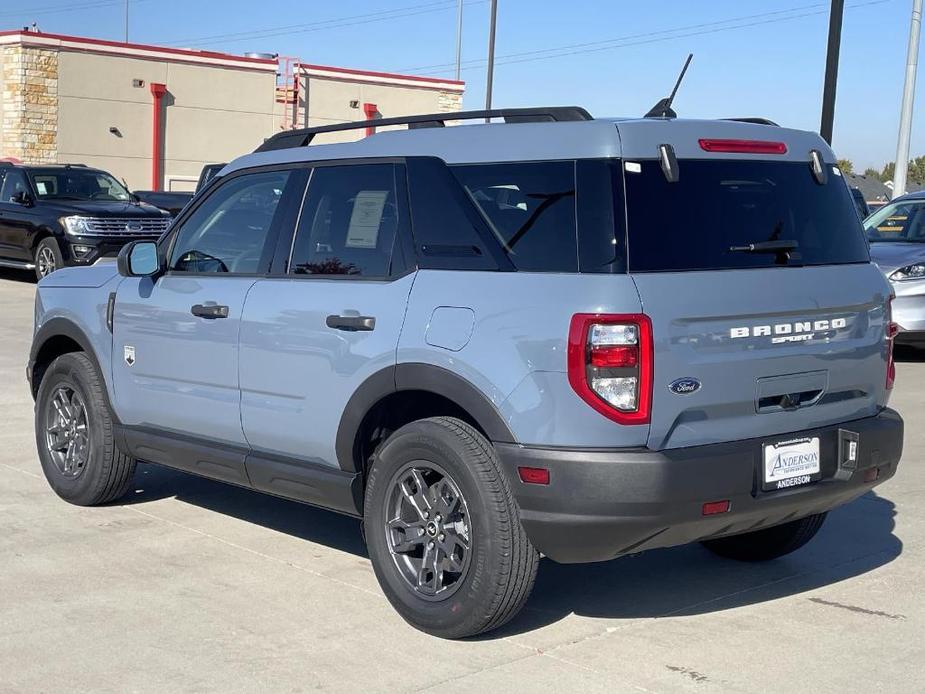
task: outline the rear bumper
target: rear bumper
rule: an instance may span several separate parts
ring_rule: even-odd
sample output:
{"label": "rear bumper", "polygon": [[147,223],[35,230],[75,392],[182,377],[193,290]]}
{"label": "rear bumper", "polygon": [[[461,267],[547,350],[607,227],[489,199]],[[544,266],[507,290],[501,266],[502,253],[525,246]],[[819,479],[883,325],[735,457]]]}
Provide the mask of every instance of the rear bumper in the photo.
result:
{"label": "rear bumper", "polygon": [[[536,548],[554,560],[565,563],[603,561],[624,554],[740,533],[829,510],[851,501],[894,474],[902,452],[903,422],[897,412],[886,408],[876,416],[826,427],[756,439],[661,451],[645,449],[576,450],[532,448],[513,444],[495,444],[519,505],[524,528]],[[819,436],[823,479],[807,486],[775,492],[760,492],[761,444],[800,436]],[[840,429],[859,434],[858,461],[846,465],[838,463]],[[545,467],[550,471],[550,485],[523,484],[517,473],[518,466]],[[701,515],[704,502],[730,500],[730,512],[709,516]],[[878,469],[877,480],[867,481],[872,469]]]}

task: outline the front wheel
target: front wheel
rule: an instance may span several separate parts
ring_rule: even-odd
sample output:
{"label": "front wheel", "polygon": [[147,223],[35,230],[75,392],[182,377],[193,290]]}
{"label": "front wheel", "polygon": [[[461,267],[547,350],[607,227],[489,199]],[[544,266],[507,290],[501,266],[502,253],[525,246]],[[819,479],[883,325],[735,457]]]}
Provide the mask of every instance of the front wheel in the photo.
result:
{"label": "front wheel", "polygon": [[368,479],[365,500],[365,531],[371,559],[378,581],[392,605],[409,624],[427,633],[444,638],[463,638],[501,627],[521,609],[533,588],[539,556],[524,533],[515,501],[490,443],[474,428],[456,418],[440,417],[416,421],[397,430],[376,454]]}
{"label": "front wheel", "polygon": [[36,443],[42,468],[49,485],[62,499],[77,505],[87,506],[105,503],[121,497],[128,490],[135,468],[135,460],[121,452],[113,437],[113,423],[103,391],[104,386],[93,363],[85,353],[76,352],[62,355],[53,361],[43,376],[36,399],[35,416]]}
{"label": "front wheel", "polygon": [[802,547],[812,539],[822,526],[827,514],[821,513],[772,527],[738,535],[704,541],[702,544],[717,555],[742,561],[763,561],[775,559],[793,552]]}
{"label": "front wheel", "polygon": [[39,281],[64,265],[63,256],[58,243],[56,239],[50,236],[42,239],[36,247],[34,261],[36,277]]}

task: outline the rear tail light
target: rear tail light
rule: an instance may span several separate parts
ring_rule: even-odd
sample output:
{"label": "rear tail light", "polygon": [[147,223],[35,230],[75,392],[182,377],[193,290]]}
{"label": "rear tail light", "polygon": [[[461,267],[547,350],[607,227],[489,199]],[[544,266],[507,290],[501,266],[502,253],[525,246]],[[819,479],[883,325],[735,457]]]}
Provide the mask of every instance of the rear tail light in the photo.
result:
{"label": "rear tail light", "polygon": [[702,150],[709,152],[731,153],[772,154],[782,155],[787,153],[787,145],[782,142],[753,140],[727,139],[700,139],[699,144]]}
{"label": "rear tail light", "polygon": [[650,415],[653,365],[651,321],[643,314],[616,315],[612,314],[577,314],[572,317],[569,334],[568,355],[568,376],[571,386],[582,399],[600,413],[612,420],[622,424],[644,424],[649,422]]}
{"label": "rear tail light", "polygon": [[892,320],[892,302],[895,296],[891,294],[888,300],[886,314],[887,364],[887,373],[885,386],[887,390],[892,389],[894,385],[896,371],[894,357],[894,346],[895,338],[899,331],[899,325]]}

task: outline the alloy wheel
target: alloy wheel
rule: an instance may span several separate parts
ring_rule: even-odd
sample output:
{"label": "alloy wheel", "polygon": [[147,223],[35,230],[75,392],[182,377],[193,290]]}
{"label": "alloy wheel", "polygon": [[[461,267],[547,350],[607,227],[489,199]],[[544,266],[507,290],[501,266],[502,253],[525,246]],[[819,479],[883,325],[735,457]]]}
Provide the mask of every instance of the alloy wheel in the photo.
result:
{"label": "alloy wheel", "polygon": [[425,461],[415,461],[398,472],[391,481],[384,525],[387,543],[394,563],[403,579],[416,594],[427,600],[443,600],[453,594],[461,585],[469,567],[471,550],[470,518],[467,504],[455,481],[438,465]]}
{"label": "alloy wheel", "polygon": [[38,270],[41,277],[44,277],[53,272],[57,269],[55,256],[51,248],[44,246],[39,251],[37,260],[38,262]]}
{"label": "alloy wheel", "polygon": [[87,409],[82,397],[73,387],[63,385],[58,387],[48,401],[45,416],[45,442],[50,457],[55,466],[62,475],[69,478],[76,478],[83,472],[90,457],[91,448],[90,444]]}

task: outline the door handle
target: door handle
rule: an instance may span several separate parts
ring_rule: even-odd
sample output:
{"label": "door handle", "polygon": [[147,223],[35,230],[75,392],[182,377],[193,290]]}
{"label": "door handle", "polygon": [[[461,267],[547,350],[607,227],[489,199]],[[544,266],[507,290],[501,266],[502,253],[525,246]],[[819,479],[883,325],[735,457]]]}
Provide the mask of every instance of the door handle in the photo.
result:
{"label": "door handle", "polygon": [[206,319],[210,319],[227,318],[229,314],[229,307],[224,305],[208,304],[209,305],[197,304],[191,307],[191,312],[194,316]]}
{"label": "door handle", "polygon": [[329,315],[326,319],[326,323],[327,327],[339,330],[350,331],[370,331],[374,330],[376,321],[375,317],[365,316],[355,316]]}

